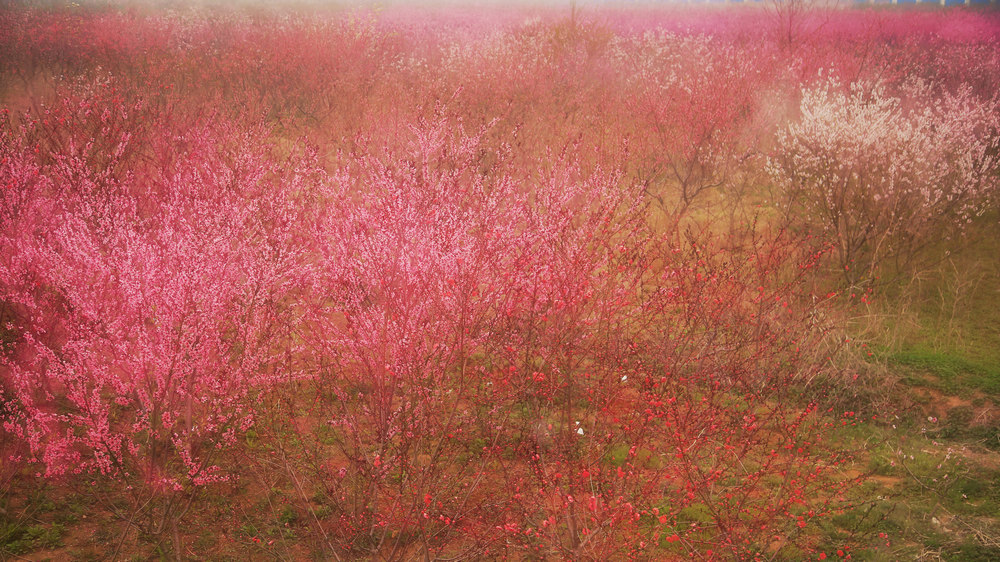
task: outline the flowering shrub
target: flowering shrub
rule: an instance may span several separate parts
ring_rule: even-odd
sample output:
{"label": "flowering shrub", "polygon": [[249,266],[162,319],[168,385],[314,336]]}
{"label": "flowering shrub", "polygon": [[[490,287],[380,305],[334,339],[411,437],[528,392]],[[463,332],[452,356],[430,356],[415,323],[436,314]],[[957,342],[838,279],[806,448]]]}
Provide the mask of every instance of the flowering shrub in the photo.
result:
{"label": "flowering shrub", "polygon": [[[683,215],[698,198],[704,199],[713,191],[724,192],[735,169],[752,151],[757,141],[758,132],[754,122],[760,88],[765,80],[767,70],[759,61],[746,56],[739,47],[705,36],[690,36],[646,32],[642,36],[623,39],[615,44],[613,59],[630,72],[624,90],[627,108],[645,118],[639,123],[647,129],[637,135],[638,155],[641,165],[639,176],[662,209],[670,214]],[[714,204],[719,201],[718,196],[707,199]]]}
{"label": "flowering shrub", "polygon": [[909,258],[924,244],[970,222],[973,217],[984,211],[996,192],[1000,130],[996,99],[983,101],[967,90],[934,92],[923,82],[909,83],[900,94],[892,95],[882,85],[859,83],[843,86],[834,78],[802,94],[801,118],[778,133],[778,146],[769,166],[775,180],[780,183],[802,222],[822,225],[836,243],[838,265],[849,281],[871,278],[876,267],[886,258]]}
{"label": "flowering shrub", "polygon": [[[75,117],[75,124],[59,131],[61,143],[43,155],[19,140],[45,134],[30,114],[19,130],[6,122],[2,132],[5,149],[0,175],[3,179],[0,298],[12,315],[6,327],[13,333],[2,358],[4,384],[10,397],[3,426],[30,445],[31,456],[47,477],[96,472],[166,494],[226,479],[219,457],[254,423],[254,398],[273,383],[274,343],[288,328],[283,301],[296,284],[304,250],[296,248],[294,195],[307,184],[293,163],[270,158],[260,129],[241,129],[225,122],[193,123],[183,131],[170,130],[164,122],[142,123],[127,106],[111,104]],[[148,143],[135,147],[129,130],[146,131]],[[111,143],[105,150],[95,150],[91,137]],[[66,99],[61,107],[77,108],[84,101]],[[64,122],[57,108],[46,117]],[[163,519],[177,516],[167,508]]]}
{"label": "flowering shrub", "polygon": [[[441,117],[413,128],[407,150],[352,162],[324,190],[325,210],[315,228],[317,263],[304,335],[311,349],[312,381],[288,409],[309,414],[278,423],[304,444],[302,457],[287,451],[283,467],[297,488],[319,490],[318,499],[300,498],[311,513],[327,548],[344,554],[398,556],[415,548],[430,557],[459,553],[480,556],[519,555],[607,558],[648,555],[661,547],[677,555],[725,551],[739,558],[768,551],[774,536],[784,537],[778,548],[811,548],[805,516],[824,517],[843,507],[853,479],[835,484],[834,471],[851,457],[826,441],[831,426],[818,402],[791,398],[809,390],[825,359],[826,323],[820,322],[805,283],[826,250],[780,233],[724,242],[707,233],[659,233],[649,227],[641,186],[623,184],[616,174],[583,171],[565,156],[554,156],[551,170],[524,177],[503,152],[484,161],[483,133],[464,134],[462,125]],[[729,254],[722,248],[745,243],[747,254]]]}

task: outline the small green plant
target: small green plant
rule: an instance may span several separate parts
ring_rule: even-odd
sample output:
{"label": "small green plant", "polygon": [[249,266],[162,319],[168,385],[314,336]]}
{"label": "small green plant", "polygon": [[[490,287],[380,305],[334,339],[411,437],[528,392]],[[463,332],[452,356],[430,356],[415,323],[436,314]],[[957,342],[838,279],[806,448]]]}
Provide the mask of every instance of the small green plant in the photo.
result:
{"label": "small green plant", "polygon": [[57,523],[47,525],[41,524],[26,526],[15,526],[14,528],[0,529],[0,533],[3,537],[0,541],[0,550],[17,555],[27,553],[42,548],[52,549],[62,546],[62,538],[66,530],[64,525]]}

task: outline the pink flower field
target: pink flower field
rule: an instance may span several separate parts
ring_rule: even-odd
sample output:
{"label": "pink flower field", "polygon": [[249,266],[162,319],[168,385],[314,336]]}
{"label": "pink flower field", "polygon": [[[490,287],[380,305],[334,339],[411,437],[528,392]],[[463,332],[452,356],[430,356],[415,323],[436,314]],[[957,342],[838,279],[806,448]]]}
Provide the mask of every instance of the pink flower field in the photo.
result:
{"label": "pink flower field", "polygon": [[16,560],[995,560],[1000,558],[1000,13],[989,7],[851,5],[792,0],[733,4],[602,2],[452,4],[13,2],[0,7],[0,559]]}

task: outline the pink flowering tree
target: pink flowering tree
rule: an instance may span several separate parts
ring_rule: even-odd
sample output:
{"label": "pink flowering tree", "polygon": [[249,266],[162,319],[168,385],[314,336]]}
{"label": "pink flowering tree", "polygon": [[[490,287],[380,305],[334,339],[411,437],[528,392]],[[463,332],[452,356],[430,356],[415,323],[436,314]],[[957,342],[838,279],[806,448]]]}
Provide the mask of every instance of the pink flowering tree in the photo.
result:
{"label": "pink flowering tree", "polygon": [[[325,212],[317,229],[318,272],[310,299],[314,303],[306,337],[314,352],[320,423],[329,446],[313,453],[323,461],[316,463],[337,517],[328,526],[334,550],[380,552],[396,557],[415,541],[428,554],[455,540],[457,522],[472,509],[477,490],[476,463],[455,463],[478,436],[470,407],[482,388],[484,343],[494,336],[505,309],[515,306],[507,288],[527,250],[512,236],[525,226],[521,208],[529,195],[508,176],[485,167],[479,137],[453,133],[463,126],[441,118],[413,129],[410,146],[401,154],[375,152],[353,163],[327,187]],[[309,427],[298,425],[298,433],[311,434]]]}
{"label": "pink flowering tree", "polygon": [[[663,211],[675,216],[683,215],[696,201],[717,203],[725,195],[731,195],[744,160],[753,154],[757,137],[758,98],[769,76],[767,64],[771,52],[765,43],[751,41],[749,48],[719,37],[647,31],[640,36],[617,38],[611,50],[611,59],[624,70],[622,93],[625,105],[638,127],[631,142],[632,158],[639,164],[638,177]],[[753,50],[753,56],[748,56],[744,49]]]}
{"label": "pink flowering tree", "polygon": [[[273,157],[259,129],[240,128],[224,122],[192,123],[185,130],[133,120],[121,105],[90,113],[86,121],[112,143],[108,151],[92,151],[88,128],[70,129],[59,151],[43,153],[18,139],[39,136],[30,115],[21,131],[6,123],[1,134],[5,149],[0,174],[4,185],[0,231],[0,295],[10,336],[2,357],[2,381],[9,399],[3,427],[29,444],[31,461],[48,477],[94,472],[131,485],[138,506],[153,505],[147,512],[153,533],[176,527],[199,487],[228,478],[219,460],[254,422],[254,403],[276,378],[275,344],[288,328],[286,297],[299,283],[303,246],[296,245],[294,194],[305,193],[309,169]],[[148,128],[147,145],[131,147],[130,128]],[[136,156],[121,163],[131,148]],[[55,109],[48,119],[63,119]],[[97,166],[91,157],[107,159]]]}
{"label": "pink flowering tree", "polygon": [[942,236],[955,233],[985,210],[996,194],[1000,141],[1000,120],[996,99],[983,99],[962,88],[956,92],[939,91],[920,81],[905,84],[897,94],[878,84],[862,83],[844,85],[834,78],[802,93],[801,117],[779,132],[775,152],[769,164],[773,179],[785,193],[788,212],[803,224],[820,224],[835,244],[837,264],[848,283],[872,278],[877,267],[887,259],[910,260],[924,245]]}

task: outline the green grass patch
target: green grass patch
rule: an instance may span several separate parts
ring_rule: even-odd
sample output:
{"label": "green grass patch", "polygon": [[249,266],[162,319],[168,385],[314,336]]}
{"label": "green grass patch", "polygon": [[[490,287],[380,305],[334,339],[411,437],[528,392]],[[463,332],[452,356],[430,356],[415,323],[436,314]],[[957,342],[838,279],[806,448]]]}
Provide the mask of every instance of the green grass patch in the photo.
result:
{"label": "green grass patch", "polygon": [[40,548],[46,548],[50,549],[62,546],[62,538],[66,530],[64,525],[57,523],[53,523],[48,525],[44,524],[26,525],[28,526],[16,525],[6,526],[0,530],[0,551],[15,555],[28,553]]}
{"label": "green grass patch", "polygon": [[957,549],[947,551],[942,553],[942,559],[949,562],[993,562],[1000,559],[1000,548],[993,546],[988,546],[977,542],[967,541],[959,546]]}
{"label": "green grass patch", "polygon": [[[888,364],[926,372],[940,379],[941,390],[952,393],[970,389],[976,389],[991,395],[1000,395],[1000,364],[974,360],[956,353],[942,352],[919,348],[911,348],[890,354],[884,358]],[[910,376],[913,382],[918,380]]]}

